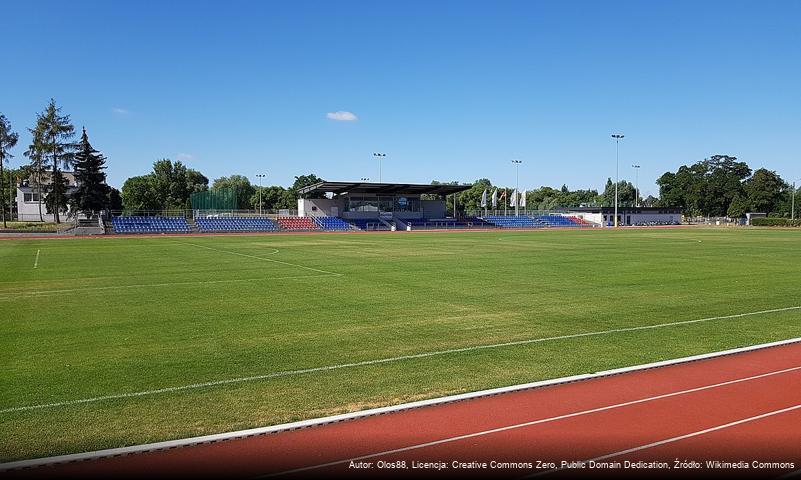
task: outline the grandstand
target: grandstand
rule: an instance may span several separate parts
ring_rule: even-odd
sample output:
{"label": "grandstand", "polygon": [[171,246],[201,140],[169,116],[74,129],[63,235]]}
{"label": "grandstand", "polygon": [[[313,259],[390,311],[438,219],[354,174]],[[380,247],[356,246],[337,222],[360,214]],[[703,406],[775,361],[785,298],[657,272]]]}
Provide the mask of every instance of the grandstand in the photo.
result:
{"label": "grandstand", "polygon": [[[512,229],[564,228],[598,226],[600,217],[596,220],[588,209],[577,209],[567,213],[504,215],[493,214],[484,216],[448,217],[445,197],[470,189],[470,185],[439,185],[398,183],[320,182],[316,184],[299,189],[298,215],[263,216],[257,215],[224,216],[217,210],[193,210],[194,221],[176,217],[119,216],[112,219],[114,233],[188,233],[194,231],[202,233],[227,232],[278,232],[326,231],[335,232],[391,230],[495,228]],[[211,201],[223,200],[230,201],[231,195],[217,192],[197,199],[199,203],[217,205]],[[324,198],[302,198],[309,195],[319,196],[325,194]]]}

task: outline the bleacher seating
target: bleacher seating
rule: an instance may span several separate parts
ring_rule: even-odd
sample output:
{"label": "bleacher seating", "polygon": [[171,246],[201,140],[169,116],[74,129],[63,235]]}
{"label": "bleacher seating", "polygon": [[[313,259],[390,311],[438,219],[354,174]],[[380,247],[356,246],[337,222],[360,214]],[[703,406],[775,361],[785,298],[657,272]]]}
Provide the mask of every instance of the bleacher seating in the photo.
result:
{"label": "bleacher seating", "polygon": [[115,233],[188,233],[190,230],[185,218],[181,217],[136,216],[120,216],[112,218],[112,225]]}
{"label": "bleacher seating", "polygon": [[314,221],[312,217],[285,217],[278,217],[278,223],[282,230],[293,231],[321,230],[320,226]]}
{"label": "bleacher seating", "polygon": [[348,223],[338,217],[328,216],[314,216],[313,219],[322,230],[331,231],[348,231],[352,230],[352,226]]}
{"label": "bleacher seating", "polygon": [[591,226],[594,224],[582,218],[574,216],[571,216],[567,218],[569,218],[578,225],[581,226]]}
{"label": "bleacher seating", "polygon": [[545,224],[530,217],[522,215],[520,216],[490,216],[484,217],[484,220],[501,228],[540,228],[545,226]]}
{"label": "bleacher seating", "polygon": [[197,218],[195,221],[200,232],[263,232],[278,231],[278,226],[268,218],[260,217],[207,217],[205,218]]}
{"label": "bleacher seating", "polygon": [[541,222],[545,225],[551,227],[574,227],[579,226],[579,223],[575,222],[573,218],[565,216],[559,215],[539,215],[532,218]]}

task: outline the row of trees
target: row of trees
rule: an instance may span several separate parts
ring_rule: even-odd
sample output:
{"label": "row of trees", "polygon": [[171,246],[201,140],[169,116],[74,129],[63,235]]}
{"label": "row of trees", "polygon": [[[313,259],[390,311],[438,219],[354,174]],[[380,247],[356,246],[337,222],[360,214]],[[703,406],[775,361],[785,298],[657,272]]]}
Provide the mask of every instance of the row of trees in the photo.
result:
{"label": "row of trees", "polygon": [[[79,140],[74,142],[75,130],[69,115],[63,115],[52,98],[45,110],[37,115],[34,126],[28,129],[33,139],[23,154],[30,160],[28,164],[16,172],[19,178],[29,178],[38,195],[40,220],[43,220],[43,204],[48,214],[53,214],[56,222],[60,222],[62,216],[69,207],[72,211],[90,214],[109,208],[115,198],[114,191],[106,183],[105,164],[106,158],[91,146],[85,127]],[[13,131],[11,123],[4,115],[0,114],[0,179],[5,180],[4,164],[14,157],[12,150],[18,142],[18,133]],[[63,170],[73,168],[78,188],[70,194]],[[11,186],[11,182],[0,181],[0,192],[3,225],[6,226],[5,185]]]}
{"label": "row of trees", "polygon": [[[190,198],[192,193],[209,190],[209,179],[201,173],[186,166],[180,161],[173,162],[167,158],[154,162],[152,171],[148,174],[127,179],[122,188],[122,207],[128,211],[145,211],[182,210],[192,208]],[[290,209],[297,208],[298,189],[319,182],[320,178],[313,174],[296,176],[293,185],[288,188],[281,186],[254,186],[245,175],[234,174],[230,176],[214,179],[211,189],[233,189],[236,193],[237,203],[236,208],[243,210],[254,210],[259,208],[259,200],[264,210]]]}
{"label": "row of trees", "polygon": [[657,179],[660,190],[659,206],[680,206],[684,214],[695,216],[740,218],[747,212],[762,212],[772,216],[789,217],[791,213],[791,206],[793,190],[776,172],[761,168],[753,172],[745,162],[738,161],[736,157],[725,155],[715,155],[689,166],[683,165],[675,172],[667,172]]}
{"label": "row of trees", "polygon": [[[608,179],[603,194],[593,189],[584,189],[570,190],[567,185],[557,188],[546,186],[526,191],[526,209],[531,210],[553,210],[557,209],[584,206],[614,206],[615,186],[612,180]],[[468,190],[456,194],[457,209],[461,212],[476,212],[482,210],[481,199],[484,191],[488,191],[488,196],[497,188],[499,197],[505,200],[498,200],[498,209],[502,210],[513,194],[514,188],[493,185],[489,179],[483,178],[475,181]],[[651,196],[644,199],[640,197],[638,203],[636,197],[636,188],[631,182],[621,181],[618,185],[619,206],[633,206],[637,204],[643,206],[654,206],[658,200]],[[446,206],[448,214],[453,214],[453,195],[447,195],[446,200]],[[445,182],[433,181],[432,184],[460,185],[458,182]],[[488,209],[492,209],[491,204],[488,200]]]}

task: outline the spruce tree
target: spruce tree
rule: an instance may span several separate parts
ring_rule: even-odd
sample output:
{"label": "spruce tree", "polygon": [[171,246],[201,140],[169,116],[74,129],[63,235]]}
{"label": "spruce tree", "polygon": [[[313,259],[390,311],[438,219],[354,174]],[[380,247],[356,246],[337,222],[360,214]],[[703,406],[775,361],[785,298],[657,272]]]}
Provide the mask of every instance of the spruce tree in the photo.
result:
{"label": "spruce tree", "polygon": [[78,186],[76,191],[72,194],[70,202],[74,211],[90,214],[102,210],[107,207],[109,188],[106,182],[105,165],[106,157],[92,147],[89,141],[88,136],[84,127],[74,158],[74,174]]}
{"label": "spruce tree", "polygon": [[[2,211],[2,217],[3,227],[7,228],[5,211],[4,178],[4,163],[14,156],[10,152],[10,148],[14,147],[18,140],[18,134],[12,131],[10,123],[4,115],[0,114],[0,211]],[[11,204],[9,204],[9,212],[11,209]]]}

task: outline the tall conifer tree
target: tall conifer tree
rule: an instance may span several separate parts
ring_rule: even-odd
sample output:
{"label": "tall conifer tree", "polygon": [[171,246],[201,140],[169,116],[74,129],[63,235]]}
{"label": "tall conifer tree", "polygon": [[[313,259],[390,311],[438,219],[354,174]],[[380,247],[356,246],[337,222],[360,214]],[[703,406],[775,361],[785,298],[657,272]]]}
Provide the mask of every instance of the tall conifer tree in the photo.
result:
{"label": "tall conifer tree", "polygon": [[76,212],[92,213],[100,211],[107,207],[109,188],[106,182],[105,165],[106,157],[92,147],[89,141],[88,136],[84,127],[74,158],[74,172],[78,187],[71,197],[70,202]]}

